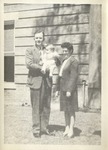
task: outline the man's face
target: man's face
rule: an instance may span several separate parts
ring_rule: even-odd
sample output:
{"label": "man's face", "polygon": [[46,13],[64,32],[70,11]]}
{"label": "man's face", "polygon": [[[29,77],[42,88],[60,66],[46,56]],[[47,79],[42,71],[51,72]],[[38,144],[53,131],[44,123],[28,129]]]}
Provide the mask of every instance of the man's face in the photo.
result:
{"label": "man's face", "polygon": [[36,33],[34,38],[35,42],[35,45],[39,46],[42,45],[43,39],[44,41],[43,33],[41,31],[40,33]]}

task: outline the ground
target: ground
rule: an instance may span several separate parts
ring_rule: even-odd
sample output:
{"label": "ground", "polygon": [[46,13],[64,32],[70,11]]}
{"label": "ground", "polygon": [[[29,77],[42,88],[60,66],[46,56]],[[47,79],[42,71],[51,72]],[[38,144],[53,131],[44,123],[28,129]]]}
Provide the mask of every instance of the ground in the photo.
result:
{"label": "ground", "polygon": [[57,103],[52,103],[51,108],[51,112],[49,126],[49,130],[51,134],[52,135],[42,135],[41,138],[34,138],[32,134],[32,125],[31,110],[31,106],[23,106],[20,104],[14,105],[16,104],[11,104],[5,103],[5,107],[4,124],[4,143],[7,144],[56,144],[56,145],[60,144],[65,145],[65,144],[72,145],[100,145],[101,139],[101,113],[99,112],[86,112],[80,111],[76,113],[76,121],[74,129],[75,136],[71,139],[64,138],[62,135],[64,130],[64,124],[65,126],[64,120],[64,116],[63,112],[60,112],[59,109],[59,104]]}

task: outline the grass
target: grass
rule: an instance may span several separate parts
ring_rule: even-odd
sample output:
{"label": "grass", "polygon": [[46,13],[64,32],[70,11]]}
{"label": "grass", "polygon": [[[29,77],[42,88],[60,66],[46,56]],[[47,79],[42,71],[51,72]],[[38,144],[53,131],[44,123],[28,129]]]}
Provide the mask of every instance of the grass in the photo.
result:
{"label": "grass", "polygon": [[101,137],[101,115],[100,113],[88,112],[84,112],[80,111],[76,113],[76,121],[74,130],[75,136],[75,137],[71,139],[63,138],[62,134],[63,134],[65,122],[64,124],[64,113],[59,111],[59,106],[56,102],[55,104],[52,104],[51,109],[50,119],[49,126],[50,133],[54,133],[56,135],[51,134],[50,136],[48,135],[42,135],[41,138],[34,138],[32,134],[32,122],[31,107],[29,106],[25,107],[25,106],[10,104],[5,104],[5,108],[4,123],[4,143],[7,144],[52,144],[56,145],[60,144],[65,145],[65,144],[72,145],[100,145]]}

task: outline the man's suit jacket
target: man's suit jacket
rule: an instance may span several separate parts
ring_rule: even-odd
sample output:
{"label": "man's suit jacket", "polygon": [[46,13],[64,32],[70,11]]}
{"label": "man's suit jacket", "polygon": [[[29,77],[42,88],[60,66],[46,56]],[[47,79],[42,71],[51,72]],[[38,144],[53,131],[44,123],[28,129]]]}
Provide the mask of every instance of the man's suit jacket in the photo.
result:
{"label": "man's suit jacket", "polygon": [[60,80],[60,90],[63,91],[67,91],[65,92],[69,91],[68,92],[76,91],[77,87],[78,73],[78,63],[76,59],[72,56],[71,57],[66,63],[64,67],[62,72],[62,76]]}
{"label": "man's suit jacket", "polygon": [[[40,54],[38,49],[34,46],[35,47],[29,48],[26,50],[25,60],[26,62],[26,66],[29,70],[27,82],[28,86],[33,89],[38,89],[40,88],[42,83],[43,77],[46,78],[44,77],[46,76],[41,73],[41,66],[39,65],[40,59]],[[48,82],[48,77],[46,77],[47,78],[47,82],[50,87],[51,85],[49,81]],[[44,48],[43,49],[44,51]]]}

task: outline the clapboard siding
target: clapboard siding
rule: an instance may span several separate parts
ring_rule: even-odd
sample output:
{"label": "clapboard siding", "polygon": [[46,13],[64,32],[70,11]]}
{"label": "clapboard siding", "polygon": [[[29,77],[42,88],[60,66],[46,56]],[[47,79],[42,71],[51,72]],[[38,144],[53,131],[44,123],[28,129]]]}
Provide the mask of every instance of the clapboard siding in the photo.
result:
{"label": "clapboard siding", "polygon": [[18,75],[23,74],[27,74],[28,72],[28,70],[25,65],[23,66],[16,66],[15,69],[15,75],[18,74],[16,75],[20,74]]}
{"label": "clapboard siding", "polygon": [[[15,83],[18,84],[26,84],[27,82],[27,75],[15,75]],[[78,79],[78,83],[76,84],[82,84],[82,80],[86,80],[87,82],[88,76],[86,75],[79,75]],[[54,85],[56,83],[55,81]]]}
{"label": "clapboard siding", "polygon": [[[85,5],[81,4],[83,5],[69,5],[71,6],[67,5],[67,7],[62,7],[64,8],[59,9],[59,13],[61,14],[65,14],[72,13],[72,14],[77,13],[82,13],[89,12],[90,5],[89,7],[89,5]],[[68,8],[68,9],[67,10],[67,8]]]}
{"label": "clapboard siding", "polygon": [[[79,64],[79,77],[78,84],[82,84],[82,80],[87,80],[88,74],[88,70],[89,64],[88,66],[89,56],[89,46],[88,48],[89,40],[89,5],[64,5],[60,4],[62,5],[53,5],[46,7],[42,8],[43,6],[37,10],[38,6],[37,4],[37,8],[33,8],[32,10],[29,9],[25,11],[21,8],[19,14],[19,19],[15,21],[15,83],[18,84],[26,84],[27,80],[28,69],[26,68],[25,63],[25,53],[26,49],[33,46],[34,45],[34,41],[33,37],[36,30],[41,29],[45,34],[45,43],[50,43],[54,44],[56,50],[61,54],[62,54],[62,50],[61,49],[60,44],[67,41],[72,43],[74,48],[73,56],[78,60]],[[56,82],[55,78],[58,75],[54,75],[54,82]]]}
{"label": "clapboard siding", "polygon": [[[61,44],[61,43],[66,41],[70,42],[74,44],[81,43],[88,43],[89,37],[89,35],[88,34],[76,35],[67,35],[69,34],[65,35],[61,36],[62,35],[58,36],[60,35],[56,36],[58,35],[50,36],[45,36],[45,41],[46,43]],[[34,42],[33,37],[26,37],[24,38],[15,38],[15,46],[23,46],[26,45],[24,46],[34,45]]]}
{"label": "clapboard siding", "polygon": [[[44,37],[48,37],[51,36],[49,37],[54,36],[58,37],[63,36],[68,36],[68,35],[72,36],[73,34],[73,36],[80,35],[82,36],[83,35],[87,36],[85,35],[90,33],[87,32],[83,33],[84,32],[80,33],[66,33],[62,34],[64,33],[61,34],[57,33],[53,32],[55,33],[50,34],[52,33],[44,35]],[[30,38],[34,39],[34,36],[30,36],[26,35],[28,36],[19,36],[14,38]]]}
{"label": "clapboard siding", "polygon": [[[88,44],[85,44],[81,45],[73,45],[74,50],[73,53],[76,54],[81,54],[79,55],[84,54],[88,54],[89,52],[89,45]],[[25,53],[27,48],[31,48],[29,47],[15,47],[15,56],[21,56],[21,55],[25,57]],[[57,46],[56,44],[55,49],[60,53],[62,53],[61,50],[62,52],[61,47],[60,45]],[[31,47],[32,47],[32,46],[31,45]]]}
{"label": "clapboard siding", "polygon": [[[42,6],[40,5],[41,8],[38,8],[39,5],[37,5],[35,6],[39,9],[27,9],[27,5],[25,6],[24,6],[26,11],[20,9],[22,9],[22,6],[19,5],[18,7],[20,8],[16,8],[16,5],[15,8],[13,4],[13,7],[11,4],[10,8],[7,6],[5,6],[5,13],[14,12],[18,12],[19,14],[19,18],[21,19],[34,17],[35,19],[35,17],[46,16],[47,13],[48,16],[52,15],[52,13],[56,15],[57,14],[73,14],[78,13],[76,14],[81,13],[88,13],[89,11],[89,5],[73,5],[63,6],[57,5],[59,6],[55,5],[57,6],[53,5],[49,5],[51,6],[44,5],[44,8],[42,8],[43,4]],[[33,5],[32,6],[33,8]]]}
{"label": "clapboard siding", "polygon": [[85,55],[73,55],[75,59],[76,58],[78,60],[79,64],[87,64],[89,60],[89,55],[87,54]]}
{"label": "clapboard siding", "polygon": [[88,75],[89,65],[79,65],[78,70],[79,70],[79,74],[84,74]]}
{"label": "clapboard siding", "polygon": [[[66,26],[68,25],[57,26],[43,27],[38,27],[43,31],[44,31],[45,34],[50,35],[51,33],[55,34],[53,33],[66,34],[70,34],[68,33],[72,34],[73,32],[73,34],[88,33],[89,31],[89,25],[87,24],[78,24],[74,25],[70,25]],[[34,36],[35,30],[36,32],[37,27],[35,26],[36,27],[24,28],[19,28],[21,29],[16,28],[15,32],[15,36],[17,37],[30,36]]]}
{"label": "clapboard siding", "polygon": [[[65,4],[33,4],[27,3],[29,4],[25,3],[27,4],[21,3],[13,3],[15,4],[11,3],[9,4],[5,4],[4,11],[5,13],[14,12],[24,12],[28,11],[26,12],[40,10],[49,9],[47,10],[52,9],[57,9],[59,5],[59,8],[67,7],[67,6],[72,8],[73,7],[77,7],[77,8],[81,5],[77,4],[76,5],[72,4],[69,5]],[[84,5],[82,5],[83,7],[84,9]]]}
{"label": "clapboard siding", "polygon": [[50,17],[46,16],[47,17],[43,17],[31,19],[22,19],[17,21],[16,19],[16,28],[20,28],[25,27],[23,28],[30,27],[34,27],[39,25],[40,27],[40,25],[43,26],[49,26],[57,24],[64,24],[68,23],[69,24],[88,23],[89,20],[88,15],[89,14],[80,14],[76,15],[68,15],[60,16],[60,15],[58,16],[54,16],[54,15]]}
{"label": "clapboard siding", "polygon": [[[23,67],[22,65],[20,66],[21,65],[15,67],[15,75],[19,75],[23,74],[27,75],[28,74],[28,70],[25,65]],[[88,65],[79,65],[79,74],[83,74],[87,75],[88,73]],[[54,71],[54,73],[55,73],[55,72]]]}
{"label": "clapboard siding", "polygon": [[[80,55],[88,54],[89,52],[89,45],[87,44],[80,44],[76,45],[73,45],[73,54]],[[61,53],[62,55],[63,51],[60,45],[55,45],[55,49],[57,50],[60,55]]]}
{"label": "clapboard siding", "polygon": [[[88,63],[89,55],[88,54],[86,55],[73,55],[78,61],[80,63],[87,64]],[[25,57],[23,56],[16,56],[15,59],[15,65],[24,65],[25,63]]]}
{"label": "clapboard siding", "polygon": [[[73,52],[73,56],[78,60],[79,64],[78,68],[79,74],[78,81],[78,102],[83,104],[83,92],[82,80],[86,80],[86,82],[88,81],[89,59],[89,14],[90,5],[84,4],[37,4],[31,4],[17,3],[19,4],[13,3],[9,3],[11,4],[6,4],[4,8],[4,11],[6,15],[11,14],[17,14],[18,12],[18,18],[15,22],[15,43],[15,71],[14,73],[15,77],[16,91],[17,95],[17,99],[21,99],[22,96],[25,102],[25,99],[29,99],[29,91],[28,93],[29,88],[26,87],[28,73],[28,69],[26,68],[25,61],[25,55],[26,49],[32,47],[34,44],[34,40],[33,38],[34,34],[38,29],[44,31],[45,35],[45,44],[50,44],[50,43],[54,44],[56,50],[59,52],[60,56],[62,56],[62,54],[61,43],[66,42],[71,42],[73,45],[74,50]],[[57,70],[54,70],[53,80],[53,84],[55,84],[56,84]],[[87,91],[86,94],[87,96]]]}
{"label": "clapboard siding", "polygon": [[31,11],[35,9],[35,10],[38,9],[42,9],[45,8],[43,9],[47,8],[51,8],[54,6],[51,4],[37,4],[39,5],[35,4],[22,4],[24,3],[20,4],[19,3],[17,4],[13,4],[5,5],[4,10],[5,13],[13,12],[26,11]]}

